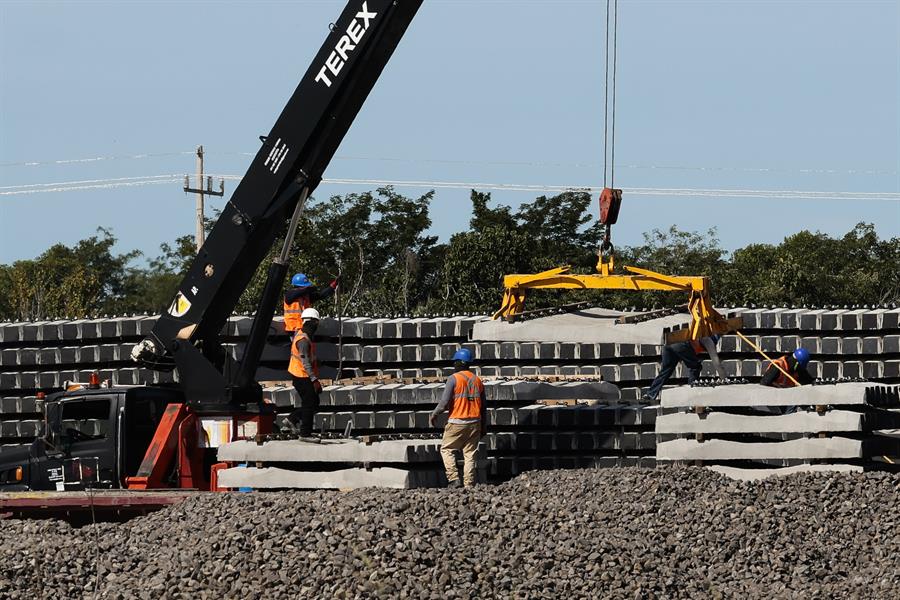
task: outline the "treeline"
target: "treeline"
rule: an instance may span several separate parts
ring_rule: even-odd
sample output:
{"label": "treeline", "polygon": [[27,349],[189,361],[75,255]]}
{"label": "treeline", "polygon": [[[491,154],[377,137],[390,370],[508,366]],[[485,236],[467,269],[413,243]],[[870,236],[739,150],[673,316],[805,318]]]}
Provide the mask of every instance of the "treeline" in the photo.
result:
{"label": "treeline", "polygon": [[[445,245],[427,233],[432,223],[429,213],[433,192],[409,198],[388,187],[371,192],[333,197],[310,204],[294,243],[290,272],[304,272],[322,286],[341,273],[343,314],[427,314],[457,312],[491,312],[499,306],[503,274],[535,272],[566,264],[583,273],[593,273],[603,232],[594,215],[594,200],[586,193],[568,192],[552,197],[541,197],[514,210],[504,205],[491,206],[490,194],[471,192],[472,213],[469,230],[453,235]],[[730,253],[722,248],[714,230],[703,233],[680,231],[674,227],[645,233],[642,245],[615,248],[616,265],[633,265],[668,274],[710,276],[714,301],[720,305],[881,305],[900,301],[900,239],[880,240],[872,224],[860,223],[840,238],[802,230],[778,244],[753,244]],[[111,231],[102,229],[71,247],[58,243],[35,259],[0,266],[0,319],[8,321],[34,320],[107,314],[158,313],[167,308],[195,251],[191,235],[161,246],[160,255],[141,262],[141,252],[113,253],[116,239]],[[592,298],[612,307],[678,305],[686,301],[682,294],[662,293],[539,291],[529,296],[528,309]],[[262,289],[267,265],[282,245],[277,242],[236,306],[238,312],[253,312]],[[330,301],[319,308],[335,313]]]}

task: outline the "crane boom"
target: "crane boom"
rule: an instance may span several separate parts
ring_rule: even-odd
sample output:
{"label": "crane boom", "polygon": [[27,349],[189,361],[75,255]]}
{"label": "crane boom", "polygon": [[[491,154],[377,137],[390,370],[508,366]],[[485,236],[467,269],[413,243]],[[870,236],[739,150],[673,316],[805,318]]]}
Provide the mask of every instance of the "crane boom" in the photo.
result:
{"label": "crane boom", "polygon": [[[192,391],[212,401],[226,384],[218,336],[241,295],[299,203],[315,189],[336,150],[417,11],[423,0],[351,0],[331,27],[331,31],[268,135],[261,138],[263,143],[186,274],[169,309],[160,316],[149,336],[134,348],[132,355],[135,360],[154,369],[178,367],[180,378],[190,397]],[[210,389],[210,378],[223,380]]]}

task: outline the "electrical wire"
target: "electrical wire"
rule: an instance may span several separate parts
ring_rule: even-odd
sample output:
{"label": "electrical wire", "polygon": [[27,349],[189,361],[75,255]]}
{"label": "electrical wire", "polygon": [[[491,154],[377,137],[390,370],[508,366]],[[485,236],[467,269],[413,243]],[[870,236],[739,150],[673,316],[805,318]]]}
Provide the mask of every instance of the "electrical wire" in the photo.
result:
{"label": "electrical wire", "polygon": [[11,167],[22,166],[31,167],[36,166],[59,165],[88,163],[112,160],[137,159],[151,158],[194,154],[196,151],[181,151],[179,152],[153,153],[142,153],[130,155],[121,155],[103,156],[73,159],[31,161],[0,163],[0,167]]}
{"label": "electrical wire", "polygon": [[173,174],[168,175],[158,175],[114,178],[102,179],[79,180],[53,183],[23,184],[12,186],[0,186],[0,190],[26,188],[35,188],[44,187],[49,185],[58,186],[99,183],[120,182],[135,180],[149,180],[158,179],[183,178],[183,175]]}
{"label": "electrical wire", "polygon": [[[900,201],[900,192],[866,192],[708,188],[667,188],[635,187],[626,189],[628,194],[652,196],[677,196],[742,198],[746,197],[780,199],[832,199],[866,201]],[[328,185],[395,187],[402,188],[455,189],[475,189],[501,191],[516,191],[536,193],[593,192],[600,190],[602,186],[591,184],[535,184],[425,180],[358,179],[352,178],[325,178],[322,183]],[[168,175],[89,180],[0,187],[0,195],[15,195],[125,187],[183,182],[183,175],[172,174]],[[211,177],[234,181],[242,181],[243,176],[224,174],[210,174]]]}
{"label": "electrical wire", "polygon": [[[897,176],[898,170],[873,169],[843,169],[797,168],[793,169],[769,167],[741,167],[678,165],[628,164],[619,166],[620,169],[647,170],[665,170],[711,172],[780,173],[827,175],[843,174],[854,175],[880,175]],[[596,169],[603,165],[592,162],[518,161],[424,158],[377,156],[336,155],[334,160],[383,162],[395,162],[415,164],[439,164],[488,166],[554,167]],[[47,166],[89,163],[106,160],[142,159],[183,155],[196,155],[196,150],[179,152],[154,153],[58,160],[47,160],[0,163],[0,167]],[[242,156],[253,157],[257,153],[225,151],[218,152],[206,151],[206,156]]]}
{"label": "electrical wire", "polygon": [[71,182],[65,182],[49,184],[31,184],[24,186],[12,186],[0,188],[0,196],[32,194],[54,192],[64,192],[94,189],[103,189],[140,186],[183,182],[183,175],[175,176],[157,176],[150,178],[123,178],[104,180],[91,180],[85,183]]}

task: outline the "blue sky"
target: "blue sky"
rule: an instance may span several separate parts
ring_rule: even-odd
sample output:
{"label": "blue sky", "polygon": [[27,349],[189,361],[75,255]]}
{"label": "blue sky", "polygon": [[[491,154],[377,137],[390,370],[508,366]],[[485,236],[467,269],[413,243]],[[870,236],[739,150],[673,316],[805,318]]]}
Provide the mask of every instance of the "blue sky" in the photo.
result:
{"label": "blue sky", "polygon": [[[620,0],[616,132],[616,184],[627,189],[614,240],[619,244],[639,243],[642,232],[673,225],[693,231],[715,227],[725,248],[776,241],[802,228],[842,235],[858,221],[874,222],[882,237],[900,236],[900,1],[646,1]],[[0,3],[0,188],[50,183],[193,173],[195,145],[204,144],[208,173],[243,175],[262,135],[267,133],[345,3],[332,1],[180,2],[6,2]],[[326,178],[505,183],[528,185],[598,185],[602,182],[605,1],[552,1],[426,0],[327,171]],[[153,257],[162,243],[193,231],[193,198],[183,194],[180,183],[0,196],[0,263],[33,257],[57,241],[72,244],[102,226],[113,229],[122,251],[138,249]],[[878,199],[628,195],[628,188],[779,190],[894,194]],[[466,227],[470,214],[467,190],[438,189],[432,209],[433,231],[443,239]],[[493,199],[514,205],[534,199],[533,192],[497,191]],[[359,186],[321,185],[317,196],[365,190]],[[55,160],[148,156],[59,163]],[[428,189],[402,188],[402,193],[419,194]]]}

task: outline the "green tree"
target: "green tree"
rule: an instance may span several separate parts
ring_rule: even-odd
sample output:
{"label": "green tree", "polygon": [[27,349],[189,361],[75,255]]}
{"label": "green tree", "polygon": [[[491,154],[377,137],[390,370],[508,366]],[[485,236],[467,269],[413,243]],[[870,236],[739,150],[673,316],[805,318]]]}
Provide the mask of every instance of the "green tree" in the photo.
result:
{"label": "green tree", "polygon": [[[340,272],[342,277],[342,308],[344,312],[360,314],[411,313],[425,305],[436,284],[436,277],[443,259],[443,249],[434,237],[425,234],[430,225],[429,207],[433,191],[414,199],[396,193],[390,186],[371,192],[331,197],[325,200],[311,200],[298,229],[292,248],[288,274],[304,272],[318,285],[325,285]],[[284,239],[282,233],[240,300],[239,310],[254,311],[263,287],[268,266],[280,250]],[[331,301],[318,306],[322,310],[334,312],[335,307]]]}
{"label": "green tree", "polygon": [[17,261],[3,269],[8,287],[7,298],[2,306],[8,313],[3,317],[19,320],[44,319],[69,316],[80,316],[113,311],[119,301],[130,293],[127,284],[127,271],[129,263],[141,254],[137,251],[117,255],[112,252],[116,239],[108,229],[99,228],[98,233],[70,247],[63,244],[55,244],[34,260]]}
{"label": "green tree", "polygon": [[719,303],[745,305],[757,303],[768,304],[776,302],[781,296],[779,285],[770,277],[770,270],[778,259],[778,247],[770,244],[752,244],[732,252],[730,260],[720,274],[714,275],[715,291],[714,299]]}
{"label": "green tree", "polygon": [[474,232],[480,232],[488,228],[507,230],[516,228],[518,224],[515,217],[511,212],[510,207],[501,205],[495,208],[489,208],[488,205],[491,199],[491,194],[471,190],[470,197],[473,206],[472,211],[473,215],[470,221],[470,229]]}
{"label": "green tree", "polygon": [[[602,230],[588,210],[591,200],[589,193],[567,192],[552,197],[542,196],[531,203],[523,204],[514,214],[508,206],[489,207],[490,194],[471,191],[472,213],[469,232],[454,234],[448,246],[440,290],[442,295],[432,304],[437,310],[494,312],[499,307],[502,296],[504,275],[516,273],[532,273],[570,264],[575,272],[593,272],[597,261],[596,251],[600,245]],[[529,294],[528,309],[585,299],[591,292],[566,292],[541,290]]]}
{"label": "green tree", "polygon": [[900,239],[880,240],[872,224],[860,223],[841,238],[833,238],[820,232],[802,231],[787,237],[778,245],[755,244],[735,251],[719,289],[726,301],[739,304],[784,305],[821,305],[886,304],[900,299]]}
{"label": "green tree", "polygon": [[13,284],[12,273],[12,267],[4,264],[0,266],[0,290],[4,290],[0,295],[0,319],[12,319],[13,313],[13,299],[12,288]]}
{"label": "green tree", "polygon": [[185,235],[177,238],[173,244],[163,243],[160,248],[161,254],[149,260],[146,267],[129,267],[126,271],[124,283],[129,292],[117,301],[114,312],[119,313],[129,313],[144,312],[152,314],[159,313],[167,309],[175,295],[178,287],[196,254],[193,235]]}
{"label": "green tree", "polygon": [[[680,231],[676,226],[672,226],[667,230],[655,229],[643,235],[644,243],[638,246],[626,246],[616,252],[617,270],[625,265],[639,267],[667,275],[696,276],[709,276],[714,287],[726,264],[726,251],[721,248],[715,229],[711,229],[704,233]],[[683,292],[627,292],[622,291],[611,293],[608,300],[609,306],[620,308],[631,306],[643,307],[660,306],[670,306],[687,303],[687,298]]]}
{"label": "green tree", "polygon": [[[551,197],[542,196],[514,211],[508,206],[491,204],[490,194],[472,190],[470,230],[454,234],[445,246],[429,235],[431,193],[408,198],[388,187],[369,192],[339,196],[310,202],[293,245],[288,273],[305,272],[321,287],[340,271],[343,279],[341,304],[345,314],[414,314],[465,311],[492,312],[500,306],[503,275],[536,272],[567,264],[576,272],[593,274],[603,230],[590,210],[590,195],[571,191]],[[900,238],[880,239],[872,224],[859,223],[842,238],[805,230],[786,237],[780,244],[751,244],[729,254],[722,249],[714,229],[703,233],[679,231],[676,227],[645,233],[644,244],[616,249],[617,270],[632,265],[671,275],[704,275],[711,278],[711,294],[715,304],[873,305],[900,302]],[[36,258],[0,266],[0,320],[28,320],[136,312],[161,313],[168,305],[196,253],[191,235],[161,246],[160,255],[141,265],[134,264],[140,252],[114,253],[114,234],[101,227],[96,234],[71,246],[56,244]],[[592,299],[610,307],[680,305],[688,300],[683,293],[537,290],[529,295],[528,309]],[[268,267],[282,247],[282,235],[257,270],[235,309],[248,312],[256,310]],[[328,313],[335,308],[332,300],[318,307]]]}
{"label": "green tree", "polygon": [[535,254],[532,264],[532,269],[540,271],[568,264],[577,272],[594,272],[597,259],[596,253],[601,243],[603,228],[588,209],[591,203],[591,197],[589,193],[572,191],[550,197],[540,196],[534,202],[522,204],[515,216],[518,230],[533,240]]}
{"label": "green tree", "polygon": [[488,226],[478,231],[459,233],[452,236],[446,254],[442,282],[433,306],[438,311],[492,311],[498,309],[502,293],[502,280],[504,275],[529,272],[532,259],[531,239],[514,228]]}

